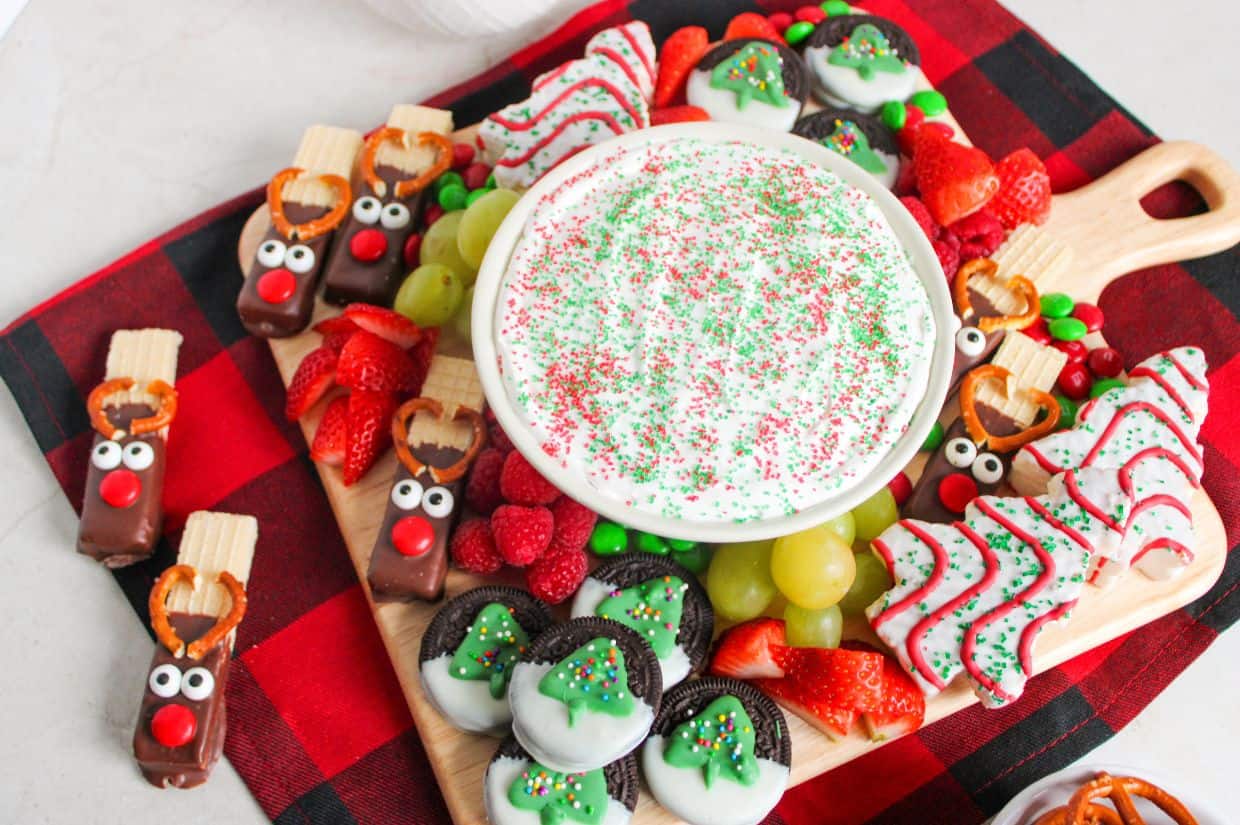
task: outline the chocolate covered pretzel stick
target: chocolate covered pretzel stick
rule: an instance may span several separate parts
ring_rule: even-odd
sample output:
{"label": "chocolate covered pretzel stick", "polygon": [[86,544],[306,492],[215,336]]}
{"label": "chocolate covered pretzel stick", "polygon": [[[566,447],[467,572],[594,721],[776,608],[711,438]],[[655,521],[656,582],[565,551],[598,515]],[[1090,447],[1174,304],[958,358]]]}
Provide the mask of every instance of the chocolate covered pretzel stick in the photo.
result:
{"label": "chocolate covered pretzel stick", "polygon": [[287,337],[302,331],[310,320],[318,280],[335,230],[347,217],[352,201],[349,179],[362,145],[362,137],[356,130],[314,125],[305,132],[292,166],[278,172],[267,187],[267,203],[272,223],[258,250],[237,300],[237,310],[244,327],[253,335],[269,338]]}
{"label": "chocolate covered pretzel stick", "polygon": [[149,604],[152,624],[158,641],[149,671],[133,741],[134,755],[145,778],[158,787],[189,788],[204,783],[222,753],[226,729],[224,695],[236,627],[247,609],[246,587],[257,538],[257,521],[251,516],[198,511],[188,516],[176,565],[166,570],[153,587]]}
{"label": "chocolate covered pretzel stick", "polygon": [[402,103],[394,107],[385,126],[368,137],[361,156],[361,184],[348,216],[337,233],[339,240],[333,246],[325,270],[325,300],[339,304],[355,302],[389,305],[404,276],[418,264],[406,254],[406,244],[413,234],[423,205],[425,187],[452,165],[452,144],[447,136],[453,129],[452,112]]}
{"label": "chocolate covered pretzel stick", "polygon": [[123,567],[149,557],[161,533],[163,518],[162,492],[166,466],[166,444],[168,428],[176,413],[177,399],[174,388],[181,334],[167,329],[119,330],[111,337],[104,381],[91,392],[87,405],[95,435],[86,482],[78,540],[78,550],[112,568]]}

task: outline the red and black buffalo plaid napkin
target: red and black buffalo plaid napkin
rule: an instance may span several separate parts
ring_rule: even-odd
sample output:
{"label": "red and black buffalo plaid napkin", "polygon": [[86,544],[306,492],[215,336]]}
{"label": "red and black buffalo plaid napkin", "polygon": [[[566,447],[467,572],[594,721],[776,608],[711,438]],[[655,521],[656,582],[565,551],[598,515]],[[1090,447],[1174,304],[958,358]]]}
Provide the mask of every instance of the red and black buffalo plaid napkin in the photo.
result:
{"label": "red and black buffalo plaid napkin", "polygon": [[[0,370],[70,502],[80,503],[91,435],[84,400],[103,372],[108,336],[116,329],[161,325],[185,334],[177,385],[182,399],[170,451],[166,498],[169,531],[153,560],[114,574],[143,621],[153,577],[172,561],[186,514],[205,508],[255,514],[262,527],[250,583],[251,607],[242,623],[228,693],[227,754],[273,822],[446,824],[450,821],[300,433],[283,419],[283,389],[266,344],[245,334],[233,312],[240,276],[235,249],[240,228],[261,197],[255,190],[163,235],[24,315],[1,334]],[[769,821],[801,825],[836,823],[979,823],[1026,784],[1073,761],[1125,725],[1240,615],[1240,554],[1232,553],[1222,578],[1208,594],[1187,607],[1031,681],[1023,700],[1004,710],[972,708],[788,792]],[[972,139],[995,158],[1027,145],[1045,159],[1058,192],[1076,188],[1158,140],[1067,60],[993,0],[861,0],[865,8],[898,21],[918,42],[927,74]],[[1207,259],[1144,270],[1115,283],[1102,297],[1108,339],[1124,353],[1129,367],[1160,349],[1191,343],[1205,348],[1211,367],[1211,413],[1205,424],[1206,487],[1223,514],[1230,546],[1240,538],[1240,322],[1240,252],[1233,250]],[[698,23],[718,37],[731,16],[753,5],[740,0],[604,0],[505,62],[428,102],[453,109],[458,123],[468,124],[525,95],[533,76],[579,54],[593,31],[634,18],[649,21],[657,42],[683,24]],[[1145,202],[1158,216],[1185,215],[1203,207],[1193,192],[1167,186]]]}

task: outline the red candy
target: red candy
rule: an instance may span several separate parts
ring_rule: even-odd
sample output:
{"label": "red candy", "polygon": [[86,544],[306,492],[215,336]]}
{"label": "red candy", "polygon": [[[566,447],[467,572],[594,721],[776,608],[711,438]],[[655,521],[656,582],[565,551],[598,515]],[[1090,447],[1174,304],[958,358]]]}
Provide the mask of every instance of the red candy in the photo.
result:
{"label": "red candy", "polygon": [[925,120],[924,112],[918,106],[910,104],[905,107],[906,115],[905,125],[897,133],[897,140],[903,154],[909,157],[913,157],[916,133]]}
{"label": "red candy", "polygon": [[359,231],[353,235],[349,242],[350,252],[354,259],[363,263],[369,263],[381,259],[387,251],[387,239],[383,232],[376,228],[371,227]]}
{"label": "red candy", "polygon": [[1079,340],[1068,341],[1062,340],[1056,340],[1051,342],[1051,346],[1067,355],[1069,363],[1080,363],[1085,361],[1089,351],[1086,345]]}
{"label": "red candy", "polygon": [[1116,349],[1109,347],[1099,347],[1089,352],[1086,361],[1087,368],[1098,378],[1115,378],[1123,371],[1123,358]]}
{"label": "red candy", "polygon": [[1021,332],[1039,344],[1046,345],[1052,341],[1047,322],[1045,318],[1040,317],[1031,325],[1021,330]]}
{"label": "red candy", "polygon": [[451,168],[458,171],[470,165],[474,160],[476,153],[474,147],[466,143],[455,143],[453,146],[453,155]]}
{"label": "red candy", "polygon": [[902,506],[912,493],[912,484],[906,473],[902,472],[891,479],[887,485],[892,494],[897,506]]}
{"label": "red candy", "polygon": [[968,504],[980,494],[976,483],[972,477],[963,473],[954,473],[943,478],[939,485],[938,492],[939,499],[945,508],[954,513],[963,513]]}
{"label": "red candy", "polygon": [[816,25],[826,18],[826,14],[820,6],[809,5],[800,8],[795,11],[794,16],[796,20],[808,22]]}
{"label": "red candy", "polygon": [[445,214],[444,208],[437,203],[431,203],[424,212],[423,221],[426,227],[429,227]]}
{"label": "red candy", "polygon": [[768,15],[767,19],[775,29],[782,32],[792,25],[795,20],[793,16],[786,12],[778,12]]}
{"label": "red candy", "polygon": [[432,527],[426,519],[420,516],[407,516],[398,521],[392,528],[391,538],[394,546],[404,556],[421,556],[430,550],[434,542],[434,532]]}
{"label": "red candy", "polygon": [[101,498],[112,507],[120,509],[128,507],[135,503],[141,492],[141,481],[132,470],[122,468],[108,472],[101,481],[99,491]]}
{"label": "red candy", "polygon": [[1076,362],[1069,362],[1064,366],[1057,380],[1057,384],[1061,392],[1071,400],[1082,400],[1088,397],[1093,382],[1089,371],[1084,364]]}
{"label": "red candy", "polygon": [[406,241],[403,251],[403,260],[406,267],[411,268],[416,268],[419,263],[419,256],[422,239],[421,234],[413,233]]}
{"label": "red candy", "polygon": [[1104,316],[1101,310],[1097,306],[1087,303],[1076,303],[1073,311],[1072,316],[1085,323],[1088,332],[1098,332],[1103,328],[1104,322]]}
{"label": "red candy", "polygon": [[290,271],[284,268],[278,268],[265,273],[260,277],[256,286],[256,290],[260,298],[267,303],[274,304],[282,303],[293,295],[296,288],[296,279]]}
{"label": "red candy", "polygon": [[491,167],[483,163],[477,162],[469,165],[463,170],[462,175],[463,182],[466,188],[472,191],[484,187],[491,172]]}
{"label": "red candy", "polygon": [[189,708],[178,704],[168,704],[159,708],[151,718],[151,734],[165,748],[176,748],[184,745],[192,740],[196,733],[197,724],[195,715]]}

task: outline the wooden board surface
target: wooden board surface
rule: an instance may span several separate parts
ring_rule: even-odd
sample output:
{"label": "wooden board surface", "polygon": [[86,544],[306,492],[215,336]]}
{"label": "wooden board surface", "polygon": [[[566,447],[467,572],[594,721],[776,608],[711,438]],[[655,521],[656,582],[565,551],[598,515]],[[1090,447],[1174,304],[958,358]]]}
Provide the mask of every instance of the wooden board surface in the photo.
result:
{"label": "wooden board surface", "polygon": [[[1024,273],[1044,290],[1062,289],[1080,300],[1094,300],[1109,281],[1133,268],[1210,254],[1240,242],[1240,177],[1210,151],[1193,144],[1163,144],[1150,150],[1084,190],[1055,197],[1051,223],[1025,235],[1008,260],[1033,263]],[[1222,572],[1227,550],[1224,526],[1210,499],[1200,491],[1192,503],[1196,537],[1196,561],[1177,579],[1155,582],[1134,571],[1108,592],[1088,586],[1069,622],[1048,627],[1037,640],[1035,660],[1039,673],[1166,614],[1205,594]],[[457,825],[479,825],[486,822],[481,792],[483,775],[498,740],[459,731],[444,721],[424,698],[417,667],[422,634],[438,605],[371,603],[375,619],[451,814]],[[358,485],[346,489],[337,468],[316,466],[364,590],[370,553],[383,519],[385,504],[396,462],[390,451]],[[833,741],[804,721],[788,713],[793,756],[791,784],[803,782],[881,746],[856,732],[842,741]],[[1174,222],[1155,221],[1143,213],[1139,223],[1129,207],[1156,185],[1175,179],[1190,180],[1212,206],[1209,214]],[[286,386],[302,357],[319,344],[319,335],[309,332],[289,339],[269,342]],[[965,680],[957,679],[949,689],[927,701],[926,724],[937,721],[978,701]],[[266,209],[261,207],[247,224],[238,247],[244,271],[267,225]],[[633,825],[668,825],[678,821],[643,792]],[[447,598],[498,578],[475,576],[453,569],[447,577]],[[325,403],[300,422],[307,441],[311,441]],[[863,620],[848,624],[845,635],[866,638],[869,631]],[[339,312],[318,301],[315,319]],[[457,140],[472,139],[473,128],[456,133]],[[909,472],[915,478],[925,458],[920,456]],[[460,351],[461,343],[447,340],[440,346]],[[1112,252],[1114,257],[1099,257],[1096,246]],[[1123,209],[1100,208],[1118,202],[1126,204]]]}

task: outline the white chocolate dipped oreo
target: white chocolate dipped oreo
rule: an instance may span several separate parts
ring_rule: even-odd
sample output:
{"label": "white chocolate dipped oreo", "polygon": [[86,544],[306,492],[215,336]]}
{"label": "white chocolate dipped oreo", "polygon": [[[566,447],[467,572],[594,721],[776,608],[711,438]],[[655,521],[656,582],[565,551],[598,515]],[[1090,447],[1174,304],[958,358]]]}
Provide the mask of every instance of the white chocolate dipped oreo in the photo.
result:
{"label": "white chocolate dipped oreo", "polygon": [[894,135],[878,116],[842,109],[825,109],[800,119],[793,129],[793,133],[820,144],[845,157],[876,177],[887,188],[893,188],[899,176],[900,162],[900,151]]}
{"label": "white chocolate dipped oreo", "polygon": [[807,96],[809,84],[805,69],[797,55],[785,46],[764,40],[736,40],[720,43],[705,54],[687,79],[686,98],[688,104],[702,108],[713,120],[746,124],[787,131],[795,124]]}
{"label": "white chocolate dipped oreo", "polygon": [[872,113],[891,100],[905,101],[913,92],[919,75],[920,56],[916,45],[903,29],[889,20],[869,15],[843,15],[828,18],[820,23],[806,43],[804,61],[814,79],[814,94],[827,105]]}

